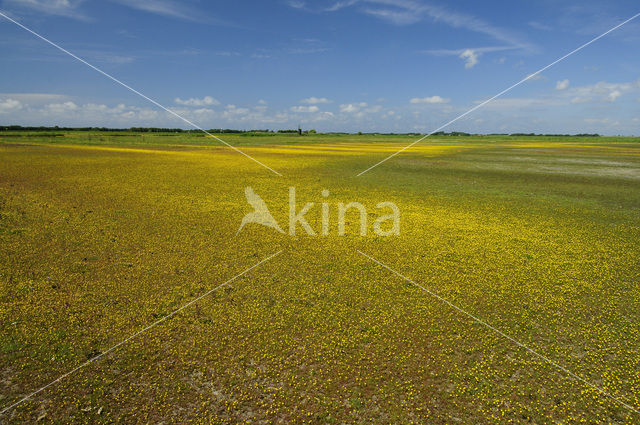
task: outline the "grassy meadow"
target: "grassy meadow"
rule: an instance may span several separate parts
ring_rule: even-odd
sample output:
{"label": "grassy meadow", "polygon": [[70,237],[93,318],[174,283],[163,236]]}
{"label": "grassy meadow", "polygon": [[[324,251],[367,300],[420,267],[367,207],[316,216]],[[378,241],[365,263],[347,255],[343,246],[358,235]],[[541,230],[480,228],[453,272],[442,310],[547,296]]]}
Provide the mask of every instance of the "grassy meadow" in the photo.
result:
{"label": "grassy meadow", "polygon": [[[42,133],[0,132],[0,410],[57,378],[278,251],[279,255],[0,416],[0,423],[162,423],[265,424],[640,423],[639,415],[357,253],[366,253],[636,409],[640,409],[640,138],[485,137],[431,137],[360,177],[356,175],[417,138],[407,136],[359,135],[220,135],[224,139],[281,173],[281,177],[201,134],[53,132]],[[243,192],[249,185],[261,196],[283,229],[288,223],[288,188],[295,185],[298,204],[316,203],[305,218],[319,233],[322,201],[330,204],[330,235],[310,237],[300,228],[294,237],[252,223],[236,235],[243,216],[251,211]],[[373,232],[373,222],[380,213],[377,203],[395,202],[401,210],[401,235],[381,238]],[[369,215],[367,236],[360,236],[357,214],[348,215],[347,236],[337,236],[337,202],[362,202]]]}

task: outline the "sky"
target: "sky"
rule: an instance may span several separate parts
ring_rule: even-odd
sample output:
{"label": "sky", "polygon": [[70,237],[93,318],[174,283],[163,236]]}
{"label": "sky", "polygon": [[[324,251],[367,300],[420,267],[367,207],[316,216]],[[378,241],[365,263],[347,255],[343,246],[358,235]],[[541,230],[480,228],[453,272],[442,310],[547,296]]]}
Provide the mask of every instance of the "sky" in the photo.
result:
{"label": "sky", "polygon": [[[249,0],[0,0],[1,12],[203,128],[266,129],[315,129],[319,131],[429,133],[639,12],[638,0],[531,0],[526,2],[499,0]],[[597,133],[605,135],[640,135],[640,17],[447,127],[446,131],[481,133]],[[182,121],[0,16],[0,125],[143,127],[191,127]]]}

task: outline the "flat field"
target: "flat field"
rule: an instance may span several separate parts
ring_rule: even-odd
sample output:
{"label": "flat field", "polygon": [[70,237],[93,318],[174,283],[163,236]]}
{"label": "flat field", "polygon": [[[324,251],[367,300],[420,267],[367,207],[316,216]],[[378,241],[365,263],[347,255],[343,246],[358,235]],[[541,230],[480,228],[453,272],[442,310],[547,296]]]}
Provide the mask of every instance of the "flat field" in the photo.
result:
{"label": "flat field", "polygon": [[[356,175],[417,138],[405,136],[292,135],[220,137],[281,173],[280,177],[221,144],[199,134],[69,133],[6,133],[0,134],[0,411],[91,359],[97,359],[0,415],[0,423],[84,423],[345,424],[640,423],[640,356],[640,140],[619,138],[452,137],[430,138],[363,175]],[[243,216],[252,210],[243,193],[248,185],[264,199],[275,219],[288,231],[288,187],[296,187],[297,204],[315,203],[305,217],[318,236],[309,236],[299,225],[295,237],[252,223],[236,234]],[[395,202],[401,211],[400,236],[380,237],[372,230],[380,202]],[[344,237],[337,232],[337,203],[361,202],[368,211],[367,235],[359,235],[359,217],[350,211]],[[173,312],[279,251],[281,253],[171,316]],[[321,236],[321,203],[329,203],[329,235]],[[423,287],[416,286],[358,252],[363,252]],[[158,325],[135,334],[165,317]]]}

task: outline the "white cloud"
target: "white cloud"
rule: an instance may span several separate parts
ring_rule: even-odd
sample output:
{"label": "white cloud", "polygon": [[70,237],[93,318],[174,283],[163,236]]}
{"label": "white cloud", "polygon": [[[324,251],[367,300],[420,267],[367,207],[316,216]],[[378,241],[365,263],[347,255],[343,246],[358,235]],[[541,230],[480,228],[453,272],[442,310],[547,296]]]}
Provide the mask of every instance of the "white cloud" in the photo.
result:
{"label": "white cloud", "polygon": [[329,12],[337,11],[346,7],[352,6],[353,5],[359,2],[361,0],[342,0],[344,1],[339,1],[337,2],[332,6],[324,10],[324,11]]}
{"label": "white cloud", "polygon": [[[160,15],[184,20],[200,22],[209,21],[216,21],[208,18],[205,18],[201,12],[184,5],[185,2],[180,2],[172,0],[110,0],[125,6],[134,9]],[[62,2],[66,0],[58,0]]]}
{"label": "white cloud", "polygon": [[551,31],[552,29],[553,28],[549,26],[536,21],[532,21],[528,23],[529,26],[535,29],[543,31]]}
{"label": "white cloud", "polygon": [[529,53],[535,53],[538,49],[534,44],[522,39],[509,31],[502,29],[474,16],[454,12],[439,6],[429,4],[414,0],[342,0],[335,3],[331,7],[322,9],[323,12],[334,12],[355,5],[362,5],[356,10],[389,22],[396,25],[410,25],[426,20],[447,25],[453,28],[473,32],[487,36],[498,42],[498,46],[474,48],[430,50],[426,53],[437,55],[456,55],[466,60],[465,65],[467,69],[473,68],[478,62],[479,58],[483,53],[510,50],[519,50]]}
{"label": "white cloud", "polygon": [[460,54],[460,58],[465,60],[465,67],[466,69],[470,69],[474,67],[478,62],[478,59],[480,55],[481,54],[471,49],[466,49]]}
{"label": "white cloud", "polygon": [[565,80],[558,81],[556,85],[556,90],[561,90],[559,91],[565,90],[569,88],[570,82],[568,79],[563,79]]}
{"label": "white cloud", "polygon": [[[169,17],[191,21],[202,22],[208,22],[220,24],[226,23],[215,19],[205,17],[202,12],[188,6],[185,6],[184,2],[173,0],[111,0],[111,1],[133,9]],[[80,6],[87,0],[5,0],[4,5],[10,7],[15,7],[34,10],[41,13],[78,19],[83,20],[90,20],[90,18],[79,10]]]}
{"label": "white cloud", "polygon": [[291,112],[304,113],[312,113],[319,112],[319,108],[316,106],[295,106],[290,108]]}
{"label": "white cloud", "polygon": [[[490,46],[459,49],[433,49],[421,51],[424,53],[436,56],[456,56],[462,59],[465,59],[465,66],[467,69],[471,68],[477,64],[481,55],[487,53],[501,52],[519,49],[521,47],[505,45],[506,46]],[[499,64],[503,64],[507,61],[504,57],[494,61]]]}
{"label": "white cloud", "polygon": [[310,54],[326,52],[327,51],[331,49],[324,47],[309,47],[303,48],[305,47],[301,48],[290,48],[286,50],[288,53],[293,54]]}
{"label": "white cloud", "polygon": [[74,102],[68,101],[69,102],[49,104],[45,106],[45,111],[50,112],[55,114],[59,114],[71,112],[75,111],[79,108]]}
{"label": "white cloud", "polygon": [[250,110],[247,108],[239,108],[234,105],[227,105],[223,114],[226,117],[234,115],[245,115],[250,113]]}
{"label": "white cloud", "polygon": [[413,13],[409,10],[400,10],[380,9],[376,9],[368,8],[363,11],[368,14],[379,18],[384,19],[396,25],[408,25],[416,23],[422,20],[422,18],[420,15]]}
{"label": "white cloud", "polygon": [[610,126],[619,126],[620,122],[619,121],[615,121],[609,118],[587,118],[583,121],[588,124],[596,124]]}
{"label": "white cloud", "polygon": [[[556,86],[557,90],[538,97],[524,98],[504,98],[495,100],[485,106],[486,109],[516,110],[530,108],[547,108],[551,106],[562,106],[591,103],[589,102],[610,103],[615,102],[623,96],[627,94],[640,92],[640,79],[634,82],[622,83],[615,83],[601,82],[591,85],[575,87],[571,87],[568,80],[559,81]],[[479,100],[475,104],[483,102]]]}
{"label": "white cloud", "polygon": [[571,99],[571,103],[574,104],[578,104],[587,103],[592,101],[592,98],[590,97],[575,97]]}
{"label": "white cloud", "polygon": [[535,81],[542,80],[546,78],[541,74],[532,73],[534,74],[529,74],[526,78],[526,80],[530,82]]}
{"label": "white cloud", "polygon": [[311,97],[309,98],[303,99],[299,102],[301,103],[313,105],[320,104],[329,104],[333,102],[327,98],[323,98]]}
{"label": "white cloud", "polygon": [[607,95],[606,100],[610,102],[615,102],[622,94],[620,90],[613,90]]}
{"label": "white cloud", "polygon": [[202,99],[196,98],[191,98],[184,100],[180,98],[175,98],[175,103],[180,105],[187,106],[206,106],[219,105],[220,103],[218,100],[210,96],[206,96]]}
{"label": "white cloud", "polygon": [[420,98],[414,98],[410,99],[410,103],[413,104],[437,104],[446,103],[450,102],[450,99],[440,97],[442,96],[435,96]]}
{"label": "white cloud", "polygon": [[0,93],[0,99],[7,98],[17,100],[24,103],[33,104],[38,104],[49,103],[57,101],[59,102],[64,101],[69,99],[69,96],[56,94],[40,93]]}
{"label": "white cloud", "polygon": [[[532,107],[549,107],[549,106],[561,104],[560,100],[553,98],[498,98],[485,105],[482,109],[490,109],[510,111]],[[482,103],[486,100],[477,100],[473,103],[478,104]]]}
{"label": "white cloud", "polygon": [[356,4],[367,5],[358,9],[364,13],[387,21],[396,25],[410,25],[426,19],[436,22],[441,22],[451,27],[483,34],[490,37],[515,49],[521,49],[531,51],[536,49],[529,43],[521,40],[513,34],[473,16],[454,12],[439,6],[429,4],[414,0],[341,0],[322,11],[337,11]]}
{"label": "white cloud", "polygon": [[300,9],[304,9],[306,5],[306,4],[304,1],[292,0],[288,2],[288,5],[293,8]]}
{"label": "white cloud", "polygon": [[566,90],[567,93],[575,99],[598,99],[605,102],[615,102],[622,96],[628,93],[636,92],[640,91],[640,79],[636,80],[637,81],[626,83],[610,83],[602,81],[592,85],[577,87]]}
{"label": "white cloud", "polygon": [[0,100],[0,113],[7,113],[14,112],[18,110],[22,109],[22,103],[19,101],[14,99],[8,98],[10,99]]}
{"label": "white cloud", "polygon": [[360,102],[362,103],[348,104],[343,104],[339,106],[340,112],[343,113],[354,113],[359,112],[361,108],[365,108],[369,105],[365,102]]}
{"label": "white cloud", "polygon": [[38,108],[27,106],[26,111],[20,113],[20,122],[25,122],[37,125],[89,126],[118,126],[125,127],[143,125],[164,126],[168,119],[174,119],[162,113],[163,119],[158,120],[161,114],[155,109],[138,107],[121,104],[111,107],[104,104],[89,103],[81,105],[69,101],[61,103],[51,103]]}
{"label": "white cloud", "polygon": [[79,6],[86,0],[5,0],[3,4],[7,7],[13,7],[30,9],[44,14],[67,17],[82,20],[90,20],[87,16],[78,10]]}

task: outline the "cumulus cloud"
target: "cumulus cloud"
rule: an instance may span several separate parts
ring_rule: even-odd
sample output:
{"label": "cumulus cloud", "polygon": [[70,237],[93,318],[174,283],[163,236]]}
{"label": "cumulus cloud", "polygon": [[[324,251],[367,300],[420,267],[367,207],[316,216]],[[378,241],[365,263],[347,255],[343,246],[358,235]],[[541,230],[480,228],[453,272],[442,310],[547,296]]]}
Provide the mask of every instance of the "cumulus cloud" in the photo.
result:
{"label": "cumulus cloud", "polygon": [[329,104],[333,102],[327,98],[323,98],[311,97],[309,98],[303,99],[299,102],[306,104],[312,105],[321,104]]}
{"label": "cumulus cloud", "polygon": [[50,112],[55,114],[59,114],[71,112],[76,111],[79,107],[73,102],[70,101],[62,103],[57,103],[49,104],[45,106],[45,111]]}
{"label": "cumulus cloud", "polygon": [[180,105],[187,106],[197,106],[199,107],[204,106],[208,106],[219,105],[220,103],[218,100],[210,96],[206,96],[202,99],[196,98],[192,98],[184,100],[180,98],[175,98],[175,103]]}
{"label": "cumulus cloud", "polygon": [[606,100],[610,102],[615,102],[622,94],[620,90],[613,90],[607,95]]}
{"label": "cumulus cloud", "polygon": [[239,108],[232,104],[225,106],[225,113],[230,114],[239,115],[243,115],[248,113],[251,111],[247,108]]}
{"label": "cumulus cloud", "polygon": [[459,57],[464,60],[465,60],[465,67],[466,69],[470,69],[472,68],[478,63],[479,59],[480,53],[479,53],[472,49],[466,49],[461,53]]}
{"label": "cumulus cloud", "polygon": [[450,102],[450,99],[441,97],[442,96],[435,96],[420,98],[414,98],[410,99],[410,103],[413,104],[439,104],[446,103]]}
{"label": "cumulus cloud", "polygon": [[314,113],[319,111],[319,108],[316,106],[295,106],[290,108],[291,112],[306,113]]}
{"label": "cumulus cloud", "polygon": [[20,101],[12,99],[8,99],[4,100],[0,100],[0,113],[8,113],[16,111],[21,109],[22,108],[22,104]]}
{"label": "cumulus cloud", "polygon": [[361,108],[365,108],[369,105],[365,102],[360,102],[362,103],[347,104],[343,104],[339,106],[340,112],[343,113],[354,113],[359,112]]}
{"label": "cumulus cloud", "polygon": [[[574,87],[570,85],[569,80],[562,80],[557,82],[556,88],[553,92],[547,93],[538,97],[524,98],[515,98],[497,99],[486,105],[484,109],[511,111],[520,110],[521,112],[527,109],[537,108],[538,111],[552,107],[558,107],[593,103],[594,104],[599,103],[601,108],[606,108],[608,104],[621,101],[620,99],[631,94],[635,94],[640,92],[640,79],[631,82],[613,83],[603,81],[595,84]],[[474,103],[479,104],[483,100],[479,100]]]}
{"label": "cumulus cloud", "polygon": [[556,90],[565,90],[569,88],[570,82],[568,79],[563,79],[565,80],[558,81],[556,85]]}
{"label": "cumulus cloud", "polygon": [[614,102],[624,95],[628,93],[636,92],[640,91],[640,79],[636,80],[637,81],[626,83],[615,83],[601,82],[591,85],[578,87],[567,90],[567,93],[572,96],[574,100],[598,99],[605,102]]}

